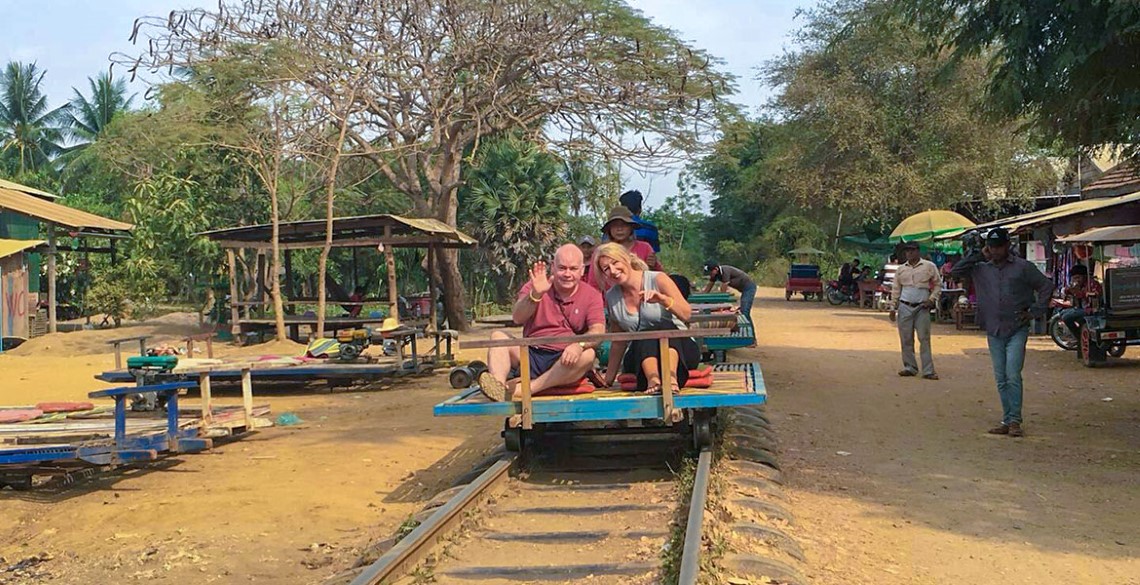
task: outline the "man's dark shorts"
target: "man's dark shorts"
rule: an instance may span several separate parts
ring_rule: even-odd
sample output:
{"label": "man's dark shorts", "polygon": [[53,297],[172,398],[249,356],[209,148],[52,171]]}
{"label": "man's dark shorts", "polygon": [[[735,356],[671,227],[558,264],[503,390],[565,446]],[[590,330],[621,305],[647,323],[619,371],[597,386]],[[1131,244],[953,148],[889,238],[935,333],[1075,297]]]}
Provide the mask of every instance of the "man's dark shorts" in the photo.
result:
{"label": "man's dark shorts", "polygon": [[[549,370],[555,365],[562,356],[563,350],[557,350],[535,347],[529,347],[530,367],[531,380],[536,379]],[[510,378],[519,378],[521,374],[518,368],[513,368],[510,373]]]}

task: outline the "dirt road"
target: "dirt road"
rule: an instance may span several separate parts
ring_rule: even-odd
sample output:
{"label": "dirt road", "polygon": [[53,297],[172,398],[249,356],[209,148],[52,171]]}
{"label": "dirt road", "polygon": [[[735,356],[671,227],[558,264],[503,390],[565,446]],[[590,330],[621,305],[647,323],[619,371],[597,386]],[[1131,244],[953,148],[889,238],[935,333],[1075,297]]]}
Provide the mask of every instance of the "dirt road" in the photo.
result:
{"label": "dirt road", "polygon": [[[61,492],[0,492],[0,583],[90,584],[95,583],[264,583],[288,585],[314,583],[349,566],[372,538],[386,537],[425,503],[497,445],[500,420],[468,419],[441,421],[432,417],[431,406],[453,395],[444,375],[404,379],[393,386],[330,393],[316,389],[257,391],[256,403],[269,403],[274,413],[293,412],[304,421],[300,426],[265,429],[248,438],[221,446],[208,453],[182,457],[161,469],[116,474]],[[87,331],[34,340],[37,346],[0,357],[0,404],[24,404],[44,400],[81,400],[88,391],[105,386],[91,377],[114,363],[102,336],[138,334],[131,330]],[[220,403],[240,403],[240,393],[232,389],[214,392]],[[49,559],[18,573],[4,568],[40,556]],[[235,350],[246,354],[262,349],[291,350],[286,343]],[[155,341],[176,339],[179,332],[167,325]],[[235,352],[222,345],[221,353]]]}
{"label": "dirt road", "polygon": [[957,332],[952,325],[936,325],[933,343],[940,382],[899,377],[898,335],[884,313],[783,300],[781,291],[767,290],[756,308],[761,359],[772,396],[770,409],[776,419],[794,502],[810,559],[810,577],[816,585],[895,584],[1140,584],[1140,388],[1140,352],[1105,369],[1087,370],[1045,338],[1031,339],[1025,371],[1026,438],[1016,439],[984,434],[1001,416],[983,335],[976,331]]}
{"label": "dirt road", "polygon": [[[733,360],[760,359],[771,394],[770,411],[782,439],[783,461],[812,580],[816,585],[903,584],[1140,584],[1140,392],[1136,383],[1140,360],[1126,359],[1109,368],[1087,371],[1045,339],[1032,339],[1026,370],[1026,438],[1018,440],[984,434],[999,416],[983,335],[938,324],[934,341],[940,382],[898,378],[897,335],[884,314],[784,300],[780,291],[765,290],[756,308],[760,349],[735,351]],[[0,568],[46,552],[50,557],[22,577],[0,571],[0,583],[313,583],[346,566],[372,537],[385,536],[497,443],[498,419],[432,419],[430,406],[452,393],[441,375],[377,391],[261,393],[277,412],[296,412],[306,423],[300,427],[271,429],[203,455],[189,456],[167,469],[116,476],[61,494],[0,492]],[[88,348],[70,356],[46,347],[0,358],[0,402],[20,403],[43,399],[79,399],[98,385],[89,376],[111,363],[98,331],[69,336],[66,347]]]}

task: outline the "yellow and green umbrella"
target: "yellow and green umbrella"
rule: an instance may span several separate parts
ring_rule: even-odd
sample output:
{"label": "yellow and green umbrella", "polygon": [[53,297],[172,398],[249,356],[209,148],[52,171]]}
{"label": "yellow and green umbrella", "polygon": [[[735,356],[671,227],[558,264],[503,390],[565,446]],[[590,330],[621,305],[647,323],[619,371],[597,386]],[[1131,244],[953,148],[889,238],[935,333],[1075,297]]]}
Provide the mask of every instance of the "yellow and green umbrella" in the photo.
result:
{"label": "yellow and green umbrella", "polygon": [[948,210],[931,210],[912,215],[901,221],[888,238],[892,242],[918,242],[929,241],[939,236],[975,227],[975,223],[958,213]]}

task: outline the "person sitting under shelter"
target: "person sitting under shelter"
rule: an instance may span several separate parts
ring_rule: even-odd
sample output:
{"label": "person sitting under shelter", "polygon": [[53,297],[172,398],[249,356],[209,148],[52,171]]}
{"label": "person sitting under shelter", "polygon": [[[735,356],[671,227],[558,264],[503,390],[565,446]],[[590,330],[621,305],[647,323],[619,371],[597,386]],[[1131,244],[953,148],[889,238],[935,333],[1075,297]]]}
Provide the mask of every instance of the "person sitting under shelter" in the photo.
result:
{"label": "person sitting under shelter", "polygon": [[[672,330],[685,330],[692,313],[691,307],[671,278],[664,273],[649,270],[645,263],[619,244],[609,243],[598,248],[595,254],[595,270],[613,284],[605,293],[605,304],[611,330],[630,332]],[[636,389],[649,393],[660,393],[662,388],[662,376],[660,364],[660,346],[658,340],[650,339],[630,342],[613,342],[603,383],[607,387],[612,385],[622,369],[623,357],[626,372],[637,373]],[[674,393],[685,386],[691,368],[697,367],[701,353],[691,336],[669,339],[669,352],[674,371],[672,387]]]}
{"label": "person sitting under shelter", "polygon": [[[519,292],[512,314],[514,322],[523,326],[523,338],[561,337],[606,332],[602,295],[597,289],[582,282],[584,257],[576,244],[565,244],[556,251],[553,264],[553,279],[548,273],[547,263],[539,261],[530,268],[530,279]],[[527,348],[530,365],[531,391],[533,395],[580,381],[594,367],[596,342],[538,344]],[[521,349],[517,347],[489,348],[487,360],[488,370],[479,376],[478,381],[482,391],[490,400],[501,401],[510,399],[518,383]],[[491,340],[513,339],[512,335],[504,331],[494,331]]]}
{"label": "person sitting under shelter", "polygon": [[1076,338],[1080,339],[1085,317],[1093,314],[1100,308],[1103,289],[1097,281],[1089,278],[1088,268],[1080,264],[1075,264],[1070,271],[1070,286],[1065,289],[1065,297],[1072,302],[1072,307],[1061,312],[1061,319]]}

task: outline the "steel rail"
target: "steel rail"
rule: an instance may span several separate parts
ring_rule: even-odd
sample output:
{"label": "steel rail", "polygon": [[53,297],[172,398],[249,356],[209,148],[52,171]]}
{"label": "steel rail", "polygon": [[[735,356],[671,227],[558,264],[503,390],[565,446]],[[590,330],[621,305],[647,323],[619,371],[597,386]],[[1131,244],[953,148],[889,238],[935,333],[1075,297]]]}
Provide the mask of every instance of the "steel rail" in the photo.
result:
{"label": "steel rail", "polygon": [[437,510],[425,521],[352,580],[350,585],[377,585],[388,582],[409,573],[427,554],[439,539],[463,520],[465,511],[492,487],[507,477],[507,473],[515,460],[513,456],[499,460]]}
{"label": "steel rail", "polygon": [[700,553],[702,542],[703,513],[706,506],[709,478],[711,468],[712,452],[706,447],[700,453],[694,479],[679,573],[678,585],[696,585],[700,572]]}

